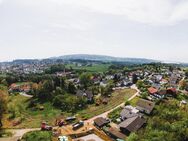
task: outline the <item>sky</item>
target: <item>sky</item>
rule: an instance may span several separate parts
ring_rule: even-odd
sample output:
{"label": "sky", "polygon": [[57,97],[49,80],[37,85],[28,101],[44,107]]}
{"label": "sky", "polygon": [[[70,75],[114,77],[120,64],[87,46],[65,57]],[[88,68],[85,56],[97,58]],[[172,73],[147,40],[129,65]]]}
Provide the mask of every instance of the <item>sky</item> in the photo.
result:
{"label": "sky", "polygon": [[64,55],[71,54],[92,54],[107,55],[119,57],[128,57],[145,58],[169,61],[182,62],[188,62],[188,0],[0,0],[0,61],[8,61],[16,59],[38,58],[38,59]]}

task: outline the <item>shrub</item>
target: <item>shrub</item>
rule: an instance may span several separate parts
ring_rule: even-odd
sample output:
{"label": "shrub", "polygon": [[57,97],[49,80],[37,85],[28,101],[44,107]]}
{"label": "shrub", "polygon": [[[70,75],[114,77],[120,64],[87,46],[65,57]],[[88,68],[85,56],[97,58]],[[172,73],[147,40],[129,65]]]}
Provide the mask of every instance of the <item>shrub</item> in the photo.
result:
{"label": "shrub", "polygon": [[27,133],[26,133],[23,137],[21,141],[52,141],[52,133],[51,132],[43,131],[35,131]]}

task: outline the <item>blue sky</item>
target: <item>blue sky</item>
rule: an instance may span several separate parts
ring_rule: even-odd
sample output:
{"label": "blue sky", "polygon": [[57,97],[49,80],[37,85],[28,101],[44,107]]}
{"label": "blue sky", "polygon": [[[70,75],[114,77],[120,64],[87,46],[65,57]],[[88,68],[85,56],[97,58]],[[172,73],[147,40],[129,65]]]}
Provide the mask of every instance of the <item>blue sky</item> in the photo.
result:
{"label": "blue sky", "polygon": [[0,0],[0,61],[11,60],[18,58],[44,58],[53,56],[57,56],[69,54],[95,54],[116,56],[123,57],[136,57],[147,58],[170,61],[184,62],[188,62],[188,56],[187,52],[188,48],[188,0],[106,0]]}

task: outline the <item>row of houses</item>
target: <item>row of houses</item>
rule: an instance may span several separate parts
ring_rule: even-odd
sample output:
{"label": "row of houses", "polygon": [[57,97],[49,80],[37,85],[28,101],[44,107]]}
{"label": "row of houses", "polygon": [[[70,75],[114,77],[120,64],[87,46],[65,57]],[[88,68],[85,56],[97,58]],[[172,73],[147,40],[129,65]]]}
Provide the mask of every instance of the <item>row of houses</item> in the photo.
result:
{"label": "row of houses", "polygon": [[19,84],[14,83],[10,85],[12,86],[9,87],[9,92],[23,92],[27,93],[31,91],[32,84],[31,83],[27,83]]}
{"label": "row of houses", "polygon": [[128,135],[132,132],[134,132],[140,129],[146,123],[146,119],[144,118],[144,114],[150,115],[153,110],[155,106],[155,104],[154,102],[143,99],[139,99],[136,105],[136,107],[134,107],[130,105],[124,107],[120,114],[120,118],[122,122],[118,125],[120,129],[120,131]]}
{"label": "row of houses", "polygon": [[175,88],[160,89],[158,89],[154,87],[150,87],[149,89],[148,87],[148,92],[150,96],[151,100],[157,99],[161,99],[168,96],[172,97],[176,97],[177,93],[177,89]]}
{"label": "row of houses", "polygon": [[[106,133],[107,134],[114,139],[120,139],[124,140],[130,133],[138,131],[139,129],[145,125],[147,121],[146,120],[144,117],[145,114],[149,115],[153,111],[155,104],[154,102],[143,99],[139,99],[136,107],[134,107],[130,105],[125,106],[120,113],[118,121],[119,121],[119,125],[118,123],[117,127],[112,127],[109,125],[111,120],[100,117],[94,120],[94,125],[99,128],[104,130]],[[106,127],[108,128],[103,128]]]}

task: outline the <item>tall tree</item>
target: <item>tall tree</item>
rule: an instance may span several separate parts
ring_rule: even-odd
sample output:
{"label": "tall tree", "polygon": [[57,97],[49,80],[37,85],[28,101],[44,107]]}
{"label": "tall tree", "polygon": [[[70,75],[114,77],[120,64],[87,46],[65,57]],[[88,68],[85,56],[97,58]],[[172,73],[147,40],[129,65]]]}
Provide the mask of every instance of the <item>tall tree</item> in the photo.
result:
{"label": "tall tree", "polygon": [[186,69],[185,72],[186,77],[188,77],[188,69]]}
{"label": "tall tree", "polygon": [[133,74],[132,79],[133,84],[136,84],[138,80],[138,76],[135,74]]}
{"label": "tall tree", "polygon": [[86,88],[91,85],[91,79],[92,75],[89,73],[82,73],[80,76],[80,83],[84,86],[82,87]]}
{"label": "tall tree", "polygon": [[185,80],[181,80],[179,83],[180,90],[181,89],[185,89],[187,86],[187,82]]}
{"label": "tall tree", "polygon": [[6,109],[7,99],[7,95],[8,95],[6,91],[7,90],[0,90],[0,129],[2,126],[2,121],[3,115]]}
{"label": "tall tree", "polygon": [[76,89],[75,85],[71,82],[69,82],[68,87],[68,92],[72,94],[75,94],[76,93]]}

